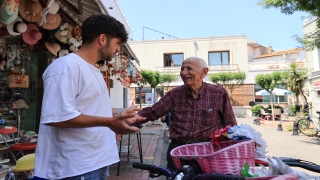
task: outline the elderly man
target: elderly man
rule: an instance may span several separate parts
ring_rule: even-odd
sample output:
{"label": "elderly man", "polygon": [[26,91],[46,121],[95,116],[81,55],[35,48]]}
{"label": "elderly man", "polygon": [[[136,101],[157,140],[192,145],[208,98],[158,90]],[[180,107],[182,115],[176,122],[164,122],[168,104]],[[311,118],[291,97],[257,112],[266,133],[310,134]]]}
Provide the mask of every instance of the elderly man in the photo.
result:
{"label": "elderly man", "polygon": [[170,136],[171,142],[168,148],[167,154],[168,168],[175,171],[175,167],[169,151],[173,150],[172,149],[182,145],[193,143],[209,141],[212,134],[218,129],[220,129],[228,125],[235,125],[237,124],[227,91],[222,87],[217,85],[209,84],[203,81],[208,72],[208,68],[206,63],[204,60],[197,57],[191,57],[184,60],[181,67],[180,76],[184,83],[184,85],[175,88],[166,94],[156,103],[151,107],[144,108],[141,112],[137,112],[140,116],[144,117],[148,120],[155,120],[171,112],[171,127]]}

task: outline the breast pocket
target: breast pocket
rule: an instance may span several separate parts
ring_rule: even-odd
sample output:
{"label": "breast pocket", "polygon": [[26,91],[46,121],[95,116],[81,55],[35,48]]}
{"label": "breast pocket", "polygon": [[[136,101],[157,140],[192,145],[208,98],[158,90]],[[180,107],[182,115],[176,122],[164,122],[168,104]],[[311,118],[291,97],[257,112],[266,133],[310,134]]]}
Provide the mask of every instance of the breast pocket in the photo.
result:
{"label": "breast pocket", "polygon": [[208,108],[206,109],[201,109],[202,118],[201,118],[202,120],[201,121],[202,125],[211,126],[215,125],[218,121],[219,123],[220,117],[217,109],[214,109]]}
{"label": "breast pocket", "polygon": [[174,107],[174,112],[170,115],[175,117],[170,119],[174,119],[177,122],[189,122],[186,120],[189,120],[187,119],[191,117],[189,116],[193,113],[191,112],[190,111],[190,110],[186,108],[176,107],[175,109]]}

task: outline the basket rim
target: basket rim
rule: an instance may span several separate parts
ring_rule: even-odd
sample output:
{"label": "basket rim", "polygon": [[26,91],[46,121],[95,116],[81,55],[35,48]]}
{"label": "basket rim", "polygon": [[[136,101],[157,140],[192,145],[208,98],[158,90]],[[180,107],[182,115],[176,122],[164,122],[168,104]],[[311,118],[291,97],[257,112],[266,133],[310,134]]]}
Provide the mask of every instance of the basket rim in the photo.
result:
{"label": "basket rim", "polygon": [[223,143],[230,143],[231,141],[235,143],[235,144],[229,146],[212,153],[213,154],[197,155],[174,155],[173,153],[179,149],[185,147],[189,146],[209,144],[213,144],[215,142],[205,142],[189,144],[184,145],[180,146],[177,147],[171,150],[170,154],[172,158],[177,157],[185,157],[187,158],[194,157],[198,158],[212,156],[220,153],[224,151],[226,151],[232,148],[234,148],[241,145],[254,143],[254,140],[230,140],[226,141],[221,141],[220,144]]}

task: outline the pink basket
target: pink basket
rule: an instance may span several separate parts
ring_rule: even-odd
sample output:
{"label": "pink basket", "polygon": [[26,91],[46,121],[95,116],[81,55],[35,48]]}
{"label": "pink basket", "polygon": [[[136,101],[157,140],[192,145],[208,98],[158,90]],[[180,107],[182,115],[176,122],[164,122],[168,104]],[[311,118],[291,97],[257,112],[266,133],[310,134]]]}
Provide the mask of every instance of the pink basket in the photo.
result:
{"label": "pink basket", "polygon": [[240,175],[240,167],[243,167],[246,162],[248,162],[249,166],[255,166],[255,146],[253,140],[241,141],[235,141],[232,140],[228,141],[221,141],[219,147],[212,142],[207,142],[191,144],[180,146],[172,150],[171,153],[176,168],[180,168],[181,164],[180,159],[189,160],[196,159],[204,172],[208,174],[214,172],[226,174]]}

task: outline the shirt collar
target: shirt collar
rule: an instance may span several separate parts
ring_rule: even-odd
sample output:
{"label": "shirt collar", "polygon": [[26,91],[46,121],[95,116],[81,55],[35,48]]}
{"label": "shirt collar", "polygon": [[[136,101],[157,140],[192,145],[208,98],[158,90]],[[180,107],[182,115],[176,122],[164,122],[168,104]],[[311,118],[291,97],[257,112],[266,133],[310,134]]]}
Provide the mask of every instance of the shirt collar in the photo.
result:
{"label": "shirt collar", "polygon": [[[199,98],[203,97],[207,87],[207,83],[203,82],[202,81],[202,86],[199,92],[198,93],[198,98]],[[186,89],[186,93],[192,97],[192,95],[190,89],[186,86],[185,85]]]}

